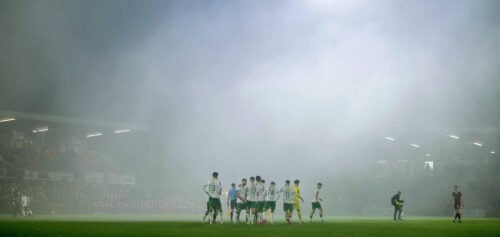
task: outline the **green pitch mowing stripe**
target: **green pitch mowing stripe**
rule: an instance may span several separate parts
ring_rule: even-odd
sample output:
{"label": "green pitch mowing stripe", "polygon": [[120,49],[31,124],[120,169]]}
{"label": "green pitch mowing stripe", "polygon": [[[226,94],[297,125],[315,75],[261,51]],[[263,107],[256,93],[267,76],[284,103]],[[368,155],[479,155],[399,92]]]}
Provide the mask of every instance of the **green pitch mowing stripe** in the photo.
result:
{"label": "green pitch mowing stripe", "polygon": [[84,218],[80,220],[75,216],[65,220],[67,221],[47,218],[27,219],[0,218],[0,236],[101,236],[201,236],[205,237],[216,236],[236,236],[240,237],[249,236],[255,237],[288,236],[318,237],[325,236],[395,236],[401,237],[412,236],[423,236],[427,237],[434,236],[500,236],[500,219],[466,219],[460,224],[453,224],[450,219],[436,218],[418,218],[401,221],[395,221],[379,218],[330,218],[324,223],[317,222],[300,224],[296,223],[289,225],[279,221],[273,225],[220,224],[210,225],[199,222],[177,221],[154,221],[150,219],[141,221],[126,219],[119,221],[113,221],[102,219],[94,221]]}

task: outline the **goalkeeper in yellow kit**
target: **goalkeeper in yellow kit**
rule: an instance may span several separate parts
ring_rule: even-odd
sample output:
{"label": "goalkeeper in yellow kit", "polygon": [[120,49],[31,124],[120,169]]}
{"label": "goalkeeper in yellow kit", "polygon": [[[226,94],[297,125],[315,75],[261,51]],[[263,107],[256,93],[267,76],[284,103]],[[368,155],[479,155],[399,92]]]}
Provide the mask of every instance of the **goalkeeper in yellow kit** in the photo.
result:
{"label": "goalkeeper in yellow kit", "polygon": [[293,209],[297,211],[297,213],[299,220],[300,223],[304,223],[303,222],[301,217],[300,204],[299,200],[303,202],[305,202],[304,201],[300,194],[299,185],[300,181],[295,179],[293,189],[294,193],[293,200]]}

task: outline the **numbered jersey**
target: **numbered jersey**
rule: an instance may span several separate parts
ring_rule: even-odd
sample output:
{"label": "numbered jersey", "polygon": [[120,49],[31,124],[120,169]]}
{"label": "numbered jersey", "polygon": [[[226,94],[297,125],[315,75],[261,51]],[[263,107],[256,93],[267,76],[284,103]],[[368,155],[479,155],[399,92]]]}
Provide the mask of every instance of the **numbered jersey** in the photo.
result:
{"label": "numbered jersey", "polygon": [[[319,189],[315,189],[312,196],[312,202],[319,202],[320,196],[320,191]],[[316,194],[318,195],[318,199],[316,199]]]}
{"label": "numbered jersey", "polygon": [[25,207],[29,206],[29,201],[30,201],[28,196],[24,195],[23,195],[21,199],[22,203],[22,206]]}
{"label": "numbered jersey", "polygon": [[275,189],[277,188],[275,187],[268,187],[265,192],[266,193],[265,200],[266,201],[277,201],[277,200],[279,197],[279,191]]}
{"label": "numbered jersey", "polygon": [[240,197],[242,198],[246,198],[246,193],[247,187],[243,187],[239,189],[237,189],[237,195],[238,195],[237,199],[237,203],[244,203],[240,198]]}
{"label": "numbered jersey", "polygon": [[257,185],[253,184],[253,186],[251,183],[247,190],[247,200],[250,201],[257,201]]}
{"label": "numbered jersey", "polygon": [[209,181],[209,183],[204,186],[205,191],[207,191],[210,197],[215,198],[220,198],[222,190],[222,184],[217,179],[213,179]]}
{"label": "numbered jersey", "polygon": [[294,193],[293,189],[289,187],[283,187],[280,191],[283,196],[283,203],[293,204]]}
{"label": "numbered jersey", "polygon": [[264,184],[257,184],[257,201],[265,201],[265,195],[266,195],[265,191],[266,189]]}

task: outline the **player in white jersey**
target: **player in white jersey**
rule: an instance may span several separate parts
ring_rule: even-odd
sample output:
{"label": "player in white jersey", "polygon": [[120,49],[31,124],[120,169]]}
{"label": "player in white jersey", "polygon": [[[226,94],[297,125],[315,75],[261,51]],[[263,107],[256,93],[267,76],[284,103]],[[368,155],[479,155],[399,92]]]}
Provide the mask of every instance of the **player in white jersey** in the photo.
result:
{"label": "player in white jersey", "polygon": [[293,209],[293,205],[294,193],[293,189],[290,186],[290,181],[288,180],[286,180],[285,185],[280,191],[283,197],[283,210],[285,213],[285,218],[288,224],[292,224],[290,220]]}
{"label": "player in white jersey", "polygon": [[243,178],[241,183],[238,188],[237,193],[236,216],[236,222],[239,222],[240,220],[241,213],[242,211],[246,211],[246,203],[247,189],[246,185],[247,181],[245,178]]}
{"label": "player in white jersey", "polygon": [[[247,189],[247,211],[246,209],[247,216],[248,221],[249,219],[249,224],[253,224],[255,220],[256,212],[257,191],[257,186],[255,182],[255,177],[250,177],[250,184],[248,188]],[[252,219],[249,215],[253,215]]]}
{"label": "player in white jersey", "polygon": [[[276,202],[279,198],[279,194],[280,194],[279,190],[276,189],[276,186],[274,181],[272,181],[269,186],[265,191],[265,195],[264,212],[267,212],[267,210],[270,210],[271,220],[271,224],[275,223],[274,222],[274,213],[276,205]],[[267,222],[265,215],[264,216],[263,223]]]}
{"label": "player in white jersey", "polygon": [[321,221],[322,222],[324,222],[323,217],[323,210],[321,204],[322,200],[320,197],[320,191],[322,187],[322,183],[318,183],[316,188],[313,193],[312,200],[312,210],[310,216],[310,222],[312,222],[312,219],[316,209],[319,209],[319,213]]}
{"label": "player in white jersey", "polygon": [[261,223],[263,219],[263,208],[265,200],[265,180],[261,179],[261,177],[260,176],[256,176],[257,186],[257,190],[256,197],[257,195],[256,202],[256,221],[257,223]]}
{"label": "player in white jersey", "polygon": [[30,207],[30,200],[29,196],[25,193],[26,194],[23,194],[21,198],[22,206],[22,212],[23,216],[26,216],[33,217],[33,215],[32,211]]}
{"label": "player in white jersey", "polygon": [[[213,213],[213,219],[209,222],[211,223],[215,223],[217,216],[218,212],[222,212],[222,207],[220,197],[222,193],[222,186],[221,182],[218,181],[218,173],[213,171],[212,178],[207,185],[206,183],[203,187],[204,192],[208,195],[209,199],[208,204],[208,210]],[[220,222],[223,223],[223,215],[221,214]]]}

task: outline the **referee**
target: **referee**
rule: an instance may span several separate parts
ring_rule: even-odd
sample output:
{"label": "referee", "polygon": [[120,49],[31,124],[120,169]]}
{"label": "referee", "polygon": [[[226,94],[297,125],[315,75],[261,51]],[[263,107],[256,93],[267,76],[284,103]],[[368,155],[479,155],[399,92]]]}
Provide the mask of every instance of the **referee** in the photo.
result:
{"label": "referee", "polygon": [[231,212],[230,213],[231,222],[233,222],[233,218],[234,210],[236,206],[237,200],[237,190],[234,188],[236,187],[235,183],[233,183],[231,184],[231,188],[228,192],[228,195],[227,204],[230,208]]}
{"label": "referee", "polygon": [[454,218],[453,223],[455,223],[457,218],[458,218],[458,222],[461,223],[461,217],[460,208],[464,206],[463,202],[463,198],[462,194],[458,189],[458,185],[456,185],[454,186],[454,190],[452,193],[452,201],[453,207],[455,211],[455,215]]}

